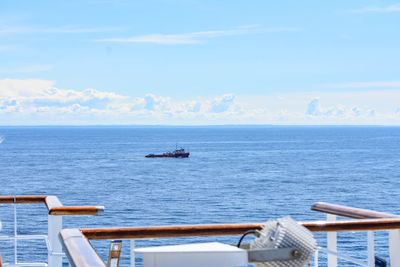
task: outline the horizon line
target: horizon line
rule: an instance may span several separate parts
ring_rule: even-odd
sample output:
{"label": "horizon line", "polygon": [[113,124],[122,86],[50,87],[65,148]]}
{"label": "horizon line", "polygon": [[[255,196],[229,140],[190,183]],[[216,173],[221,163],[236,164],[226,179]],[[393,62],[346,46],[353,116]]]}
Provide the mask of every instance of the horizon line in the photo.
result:
{"label": "horizon line", "polygon": [[17,125],[1,125],[0,123],[0,128],[11,128],[15,127],[36,128],[34,127],[41,128],[50,127],[58,128],[69,127],[74,128],[85,127],[89,128],[93,127],[102,127],[107,128],[114,127],[116,128],[121,127],[160,127],[164,128],[185,127],[189,128],[204,127],[400,127],[400,124],[198,124],[194,125],[166,124],[81,124],[77,125],[71,124],[53,124],[23,125],[25,124]]}

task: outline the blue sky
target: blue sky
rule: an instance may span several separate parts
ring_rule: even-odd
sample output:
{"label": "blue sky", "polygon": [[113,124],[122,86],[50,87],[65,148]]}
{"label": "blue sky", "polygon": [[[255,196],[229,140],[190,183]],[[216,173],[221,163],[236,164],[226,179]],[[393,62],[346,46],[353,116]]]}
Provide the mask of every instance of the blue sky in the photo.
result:
{"label": "blue sky", "polygon": [[387,124],[396,125],[400,123],[400,2],[392,1],[236,1],[164,0],[153,1],[103,0],[82,1],[1,1],[0,6],[0,124],[256,124]]}

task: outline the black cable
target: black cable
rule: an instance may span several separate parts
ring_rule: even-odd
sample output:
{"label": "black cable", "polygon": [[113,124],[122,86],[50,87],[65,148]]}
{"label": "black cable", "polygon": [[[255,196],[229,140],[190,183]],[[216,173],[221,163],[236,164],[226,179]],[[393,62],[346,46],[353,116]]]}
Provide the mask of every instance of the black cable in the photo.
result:
{"label": "black cable", "polygon": [[237,245],[238,248],[240,248],[241,243],[244,238],[249,234],[253,234],[256,235],[257,231],[255,230],[249,230],[247,231],[243,234],[239,240],[238,244]]}

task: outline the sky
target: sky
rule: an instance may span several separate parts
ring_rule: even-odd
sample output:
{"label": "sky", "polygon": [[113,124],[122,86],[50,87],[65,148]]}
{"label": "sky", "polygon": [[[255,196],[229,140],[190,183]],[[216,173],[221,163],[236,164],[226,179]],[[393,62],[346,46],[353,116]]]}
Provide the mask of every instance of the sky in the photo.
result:
{"label": "sky", "polygon": [[2,0],[0,4],[0,125],[213,125],[238,124],[317,125],[400,125],[400,2],[377,0],[293,1],[189,0],[85,0],[54,1]]}

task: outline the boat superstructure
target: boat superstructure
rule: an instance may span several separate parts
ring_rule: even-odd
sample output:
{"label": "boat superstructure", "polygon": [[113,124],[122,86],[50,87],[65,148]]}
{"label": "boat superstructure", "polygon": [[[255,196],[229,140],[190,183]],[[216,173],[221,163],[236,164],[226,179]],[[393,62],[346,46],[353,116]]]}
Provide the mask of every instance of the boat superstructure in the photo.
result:
{"label": "boat superstructure", "polygon": [[[142,239],[169,238],[195,236],[209,236],[212,242],[212,236],[242,235],[245,231],[260,229],[264,223],[192,225],[127,227],[85,228],[63,229],[62,222],[64,216],[99,215],[104,211],[104,206],[63,206],[56,196],[1,196],[0,204],[10,204],[14,206],[14,236],[1,236],[1,240],[13,240],[15,257],[14,262],[3,262],[3,266],[43,266],[62,267],[63,257],[67,259],[70,266],[83,267],[94,267],[117,266],[112,261],[104,262],[90,242],[94,240],[127,240],[129,244],[130,267],[137,266],[135,252],[139,251],[135,245],[135,240]],[[327,244],[325,248],[319,247],[314,256],[313,266],[320,266],[337,267],[340,261],[350,262],[355,266],[365,266],[370,267],[379,266],[375,257],[375,231],[388,231],[388,250],[390,266],[400,266],[400,217],[392,214],[325,203],[320,202],[313,205],[312,210],[326,213],[328,218],[324,221],[315,221],[301,222],[302,226],[315,233],[327,233]],[[22,235],[18,233],[17,226],[16,207],[21,204],[45,204],[48,211],[48,233],[41,235]],[[338,252],[337,232],[359,232],[367,232],[367,259],[352,258],[343,253]],[[47,244],[48,254],[48,262],[18,262],[18,243],[28,239],[41,239]],[[327,256],[327,263],[323,265],[318,264],[321,254]],[[360,244],[354,244],[354,249],[360,249]],[[348,218],[344,220],[337,220],[338,216]],[[111,253],[109,255],[118,255]]]}
{"label": "boat superstructure", "polygon": [[191,153],[182,148],[179,149],[177,149],[171,152],[167,152],[160,154],[149,154],[144,157],[148,158],[188,158],[190,154]]}

